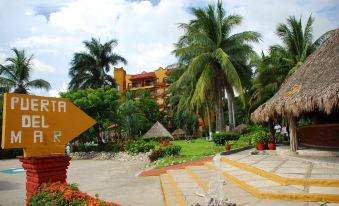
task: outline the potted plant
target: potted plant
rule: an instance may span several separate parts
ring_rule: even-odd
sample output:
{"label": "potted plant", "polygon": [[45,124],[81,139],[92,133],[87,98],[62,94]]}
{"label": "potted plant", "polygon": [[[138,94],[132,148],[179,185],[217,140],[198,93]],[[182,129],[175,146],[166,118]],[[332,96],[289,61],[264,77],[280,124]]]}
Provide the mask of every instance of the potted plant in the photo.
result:
{"label": "potted plant", "polygon": [[267,136],[265,132],[260,131],[260,132],[255,133],[254,135],[254,139],[256,143],[256,149],[259,150],[264,150],[265,148],[265,144],[266,138]]}
{"label": "potted plant", "polygon": [[226,151],[230,151],[231,150],[231,146],[228,140],[227,142],[226,140],[225,145],[225,149]]}
{"label": "potted plant", "polygon": [[276,146],[275,139],[273,136],[274,135],[270,135],[268,139],[268,149],[271,150],[276,150]]}

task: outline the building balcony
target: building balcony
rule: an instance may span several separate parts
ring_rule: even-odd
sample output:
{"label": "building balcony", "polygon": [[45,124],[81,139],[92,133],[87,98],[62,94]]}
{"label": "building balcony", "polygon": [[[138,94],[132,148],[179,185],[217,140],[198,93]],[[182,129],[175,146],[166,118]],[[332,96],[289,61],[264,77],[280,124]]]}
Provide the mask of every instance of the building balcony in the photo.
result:
{"label": "building balcony", "polygon": [[128,86],[128,89],[132,91],[145,89],[149,89],[154,88],[154,85],[150,85],[152,86]]}

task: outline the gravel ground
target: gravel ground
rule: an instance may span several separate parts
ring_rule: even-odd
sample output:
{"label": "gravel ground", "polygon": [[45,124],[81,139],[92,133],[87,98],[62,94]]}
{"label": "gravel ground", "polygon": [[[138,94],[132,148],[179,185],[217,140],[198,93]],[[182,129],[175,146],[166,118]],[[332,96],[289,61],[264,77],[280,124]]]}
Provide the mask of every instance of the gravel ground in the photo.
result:
{"label": "gravel ground", "polygon": [[151,152],[145,153],[140,153],[136,155],[131,155],[127,153],[123,152],[114,153],[112,152],[97,152],[91,151],[93,152],[79,152],[71,153],[70,156],[75,160],[82,160],[86,159],[99,160],[115,160],[125,162],[137,161],[149,163],[149,159],[148,157],[150,153]]}

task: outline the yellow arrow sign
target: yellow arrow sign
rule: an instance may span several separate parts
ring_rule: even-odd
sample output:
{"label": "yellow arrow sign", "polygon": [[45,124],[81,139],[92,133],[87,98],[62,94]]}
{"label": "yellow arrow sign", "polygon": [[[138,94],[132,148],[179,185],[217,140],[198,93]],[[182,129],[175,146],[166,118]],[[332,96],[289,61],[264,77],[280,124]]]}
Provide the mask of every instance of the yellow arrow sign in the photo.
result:
{"label": "yellow arrow sign", "polygon": [[90,117],[66,99],[17,94],[9,93],[4,94],[3,115],[2,140],[2,148],[24,148],[24,156],[32,156],[45,155],[53,153],[64,153],[65,149],[65,144],[82,133],[90,127],[94,125],[96,121]]}

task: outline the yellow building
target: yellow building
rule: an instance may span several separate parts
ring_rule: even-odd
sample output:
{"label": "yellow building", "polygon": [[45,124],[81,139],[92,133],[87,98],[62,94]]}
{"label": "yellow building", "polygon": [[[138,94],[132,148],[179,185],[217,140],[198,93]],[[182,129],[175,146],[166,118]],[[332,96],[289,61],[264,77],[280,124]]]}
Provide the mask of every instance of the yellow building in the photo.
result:
{"label": "yellow building", "polygon": [[155,97],[160,107],[164,107],[164,93],[170,85],[166,79],[167,79],[171,69],[165,69],[160,67],[156,70],[152,72],[144,72],[135,75],[131,75],[127,74],[123,67],[119,68],[114,68],[114,76],[117,86],[117,90],[121,93],[127,90],[133,91],[145,89],[150,91],[151,93],[155,94]]}
{"label": "yellow building", "polygon": [[[114,78],[116,82],[117,86],[117,90],[121,93],[127,90],[134,91],[145,89],[150,91],[151,93],[155,94],[155,98],[157,102],[162,110],[164,107],[164,99],[165,97],[164,93],[171,84],[166,80],[169,76],[169,74],[173,69],[165,69],[161,67],[154,71],[150,72],[143,72],[139,74],[133,75],[127,74],[123,67],[120,68],[114,68]],[[201,134],[202,128],[205,125],[207,125],[207,116],[203,119],[199,114],[199,129],[198,134]],[[172,129],[173,125],[170,123],[166,126]],[[210,118],[215,118],[214,112],[212,113]]]}

